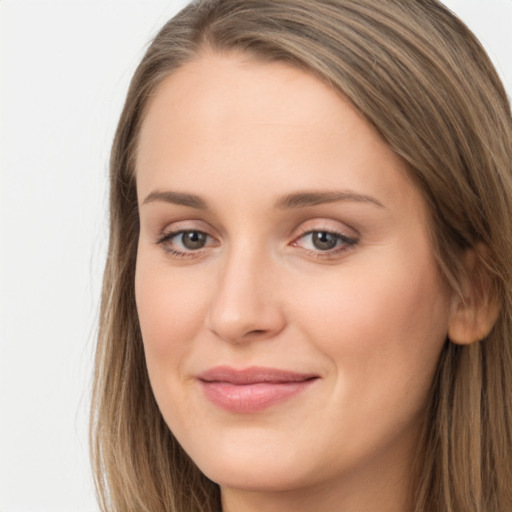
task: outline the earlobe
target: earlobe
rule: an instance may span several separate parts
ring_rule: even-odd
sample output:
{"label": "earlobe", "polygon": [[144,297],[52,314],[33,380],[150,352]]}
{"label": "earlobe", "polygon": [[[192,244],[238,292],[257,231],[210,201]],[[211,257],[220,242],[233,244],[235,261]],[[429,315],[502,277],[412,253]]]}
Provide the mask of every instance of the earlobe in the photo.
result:
{"label": "earlobe", "polygon": [[486,270],[478,253],[484,249],[480,248],[468,250],[463,261],[467,278],[462,291],[464,295],[454,294],[452,299],[448,332],[448,338],[456,344],[467,345],[477,342],[487,337],[496,322],[500,309],[498,298],[492,285],[492,278]]}

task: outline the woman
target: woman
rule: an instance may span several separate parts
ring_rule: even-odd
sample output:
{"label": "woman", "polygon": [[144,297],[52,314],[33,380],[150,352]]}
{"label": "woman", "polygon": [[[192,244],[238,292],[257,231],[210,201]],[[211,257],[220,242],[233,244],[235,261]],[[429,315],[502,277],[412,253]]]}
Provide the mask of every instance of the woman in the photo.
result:
{"label": "woman", "polygon": [[165,26],[150,46],[133,79],[115,139],[111,161],[111,225],[109,255],[105,275],[91,426],[92,452],[102,510],[195,511],[503,511],[512,508],[512,221],[512,122],[506,94],[486,54],[469,30],[437,1],[378,0],[213,0],[192,3]]}

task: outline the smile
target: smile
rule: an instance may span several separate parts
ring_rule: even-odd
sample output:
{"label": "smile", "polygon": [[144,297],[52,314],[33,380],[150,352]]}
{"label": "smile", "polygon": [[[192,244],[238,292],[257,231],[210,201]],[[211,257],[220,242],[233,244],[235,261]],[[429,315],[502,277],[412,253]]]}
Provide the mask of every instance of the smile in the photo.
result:
{"label": "smile", "polygon": [[255,367],[239,370],[224,366],[210,369],[198,376],[198,380],[207,399],[215,405],[231,412],[240,413],[251,413],[260,411],[280,402],[290,399],[310,387],[319,377],[313,374],[305,374],[270,368]]}

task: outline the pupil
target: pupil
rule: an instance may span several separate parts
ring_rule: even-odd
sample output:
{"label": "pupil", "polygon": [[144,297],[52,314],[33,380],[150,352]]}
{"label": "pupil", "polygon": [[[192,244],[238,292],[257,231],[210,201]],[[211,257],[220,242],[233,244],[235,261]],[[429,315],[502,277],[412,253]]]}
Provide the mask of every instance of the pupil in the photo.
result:
{"label": "pupil", "polygon": [[197,232],[185,232],[182,236],[182,242],[185,248],[193,250],[202,248],[205,245],[206,237],[205,233]]}
{"label": "pupil", "polygon": [[314,232],[313,235],[313,243],[316,248],[320,250],[327,250],[331,249],[335,247],[337,243],[337,235],[331,233],[325,232]]}

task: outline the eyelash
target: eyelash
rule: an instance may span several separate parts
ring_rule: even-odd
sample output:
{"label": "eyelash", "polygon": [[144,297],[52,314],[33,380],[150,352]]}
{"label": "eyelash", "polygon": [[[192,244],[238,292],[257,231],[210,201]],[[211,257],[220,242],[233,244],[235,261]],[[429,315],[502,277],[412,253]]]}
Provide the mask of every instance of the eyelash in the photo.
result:
{"label": "eyelash", "polygon": [[[357,244],[359,240],[348,236],[334,230],[325,228],[313,229],[306,230],[297,236],[290,245],[296,247],[300,247],[296,241],[303,239],[307,236],[319,233],[331,235],[337,238],[337,244],[341,242],[341,247],[323,251],[319,249],[315,250],[302,248],[307,255],[318,259],[322,258],[327,259],[337,256],[354,248]],[[175,237],[189,233],[195,233],[203,235],[210,239],[214,239],[207,233],[198,229],[182,229],[165,234],[156,241],[157,245],[162,245],[163,249],[172,257],[179,259],[196,258],[200,256],[204,252],[205,246],[196,250],[181,251],[173,248],[168,244]]]}
{"label": "eyelash", "polygon": [[318,229],[309,229],[302,232],[297,236],[291,244],[293,246],[298,246],[297,241],[316,233],[332,235],[337,239],[336,243],[341,245],[332,249],[323,251],[319,249],[307,249],[303,248],[303,250],[308,256],[320,259],[321,258],[327,259],[335,257],[352,249],[359,243],[357,238],[350,237],[338,231],[328,228],[322,228]]}
{"label": "eyelash", "polygon": [[179,230],[164,234],[157,242],[158,245],[162,245],[163,249],[170,255],[175,258],[183,259],[188,258],[193,258],[199,256],[203,252],[203,248],[196,250],[181,251],[172,248],[168,243],[170,241],[174,238],[180,235],[183,235],[187,233],[197,233],[205,236],[211,239],[212,237],[205,232],[198,229],[181,229]]}

